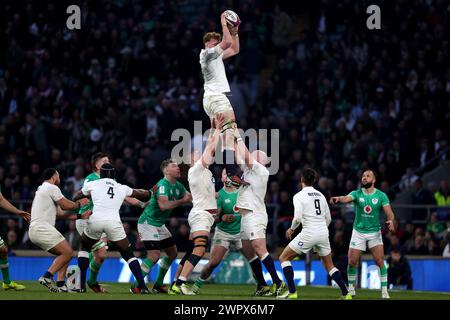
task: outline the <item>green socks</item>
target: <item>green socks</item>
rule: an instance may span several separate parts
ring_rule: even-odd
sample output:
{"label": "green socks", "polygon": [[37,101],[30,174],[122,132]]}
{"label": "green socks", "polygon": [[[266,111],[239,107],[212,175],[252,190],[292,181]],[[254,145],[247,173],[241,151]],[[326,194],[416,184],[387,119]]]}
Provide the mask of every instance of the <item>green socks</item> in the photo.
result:
{"label": "green socks", "polygon": [[348,285],[350,286],[354,286],[356,279],[357,272],[357,268],[349,266],[348,265],[347,269]]}
{"label": "green socks", "polygon": [[0,267],[3,279],[3,281],[5,284],[9,284],[11,281],[9,277],[9,275],[8,260],[6,256],[4,259],[0,259]]}
{"label": "green socks", "polygon": [[157,276],[155,283],[156,286],[160,286],[160,288],[163,284],[163,281],[165,276],[167,272],[170,267],[172,261],[166,256],[160,260],[158,273]]}
{"label": "green socks", "polygon": [[386,266],[382,266],[384,267],[380,268],[381,287],[383,288],[383,287],[387,288],[387,270]]}
{"label": "green socks", "polygon": [[97,278],[99,270],[102,264],[101,263],[99,264],[95,261],[92,252],[89,253],[89,259],[90,263],[89,265],[90,273],[89,280],[86,282],[89,284],[94,284],[97,282]]}

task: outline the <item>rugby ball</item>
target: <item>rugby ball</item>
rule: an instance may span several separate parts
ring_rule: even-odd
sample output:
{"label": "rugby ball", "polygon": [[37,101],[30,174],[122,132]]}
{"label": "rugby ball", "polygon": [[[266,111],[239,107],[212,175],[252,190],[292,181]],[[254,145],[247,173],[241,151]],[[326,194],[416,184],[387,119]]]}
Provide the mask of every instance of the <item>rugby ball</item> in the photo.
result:
{"label": "rugby ball", "polygon": [[238,15],[233,11],[231,10],[226,10],[225,13],[225,18],[229,26],[234,27],[239,26],[239,25],[241,22]]}

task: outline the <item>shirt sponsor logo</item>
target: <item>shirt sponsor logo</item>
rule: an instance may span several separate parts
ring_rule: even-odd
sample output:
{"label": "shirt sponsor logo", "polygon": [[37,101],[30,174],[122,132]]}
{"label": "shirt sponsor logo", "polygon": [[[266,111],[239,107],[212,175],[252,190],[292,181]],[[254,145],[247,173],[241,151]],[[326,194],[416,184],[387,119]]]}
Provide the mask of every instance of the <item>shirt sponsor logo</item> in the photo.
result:
{"label": "shirt sponsor logo", "polygon": [[368,205],[367,204],[364,208],[365,213],[370,214],[372,210],[371,206]]}
{"label": "shirt sponsor logo", "polygon": [[374,199],[376,198],[372,199],[372,202],[375,206],[378,202],[378,199]]}
{"label": "shirt sponsor logo", "polygon": [[237,206],[235,205],[234,204],[233,211],[237,213],[238,211],[239,213],[239,210]]}
{"label": "shirt sponsor logo", "polygon": [[225,203],[230,203],[232,201],[229,199],[225,199]]}

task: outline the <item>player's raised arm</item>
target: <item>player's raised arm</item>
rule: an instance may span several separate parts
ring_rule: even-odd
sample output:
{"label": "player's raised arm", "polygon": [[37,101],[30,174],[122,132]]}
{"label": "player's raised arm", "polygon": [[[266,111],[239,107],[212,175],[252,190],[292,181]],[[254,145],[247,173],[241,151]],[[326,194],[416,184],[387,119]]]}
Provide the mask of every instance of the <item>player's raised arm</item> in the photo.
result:
{"label": "player's raised arm", "polygon": [[221,18],[222,32],[222,39],[220,43],[218,44],[222,50],[225,50],[231,47],[233,40],[229,28],[228,30],[228,25],[226,19],[225,20],[225,15],[224,11],[221,15],[220,20]]}
{"label": "player's raised arm", "polygon": [[213,163],[214,159],[215,153],[221,132],[221,130],[223,123],[223,116],[222,114],[218,114],[216,120],[215,128],[211,135],[209,137],[204,151],[202,155],[201,160],[202,166],[206,168]]}
{"label": "player's raised arm", "polygon": [[341,203],[349,203],[353,201],[353,197],[348,195],[346,196],[341,196],[331,197],[330,200],[330,204],[335,204],[340,202]]}
{"label": "player's raised arm", "polygon": [[4,198],[2,194],[0,192],[0,207],[1,207],[7,211],[19,216],[23,218],[28,222],[29,222],[31,217],[29,213],[18,209],[14,206],[5,198]]}
{"label": "player's raised arm", "polygon": [[244,164],[250,169],[254,168],[253,167],[253,162],[254,160],[251,155],[243,140],[240,136],[238,129],[239,128],[235,128],[234,135],[235,135],[236,147],[236,153],[237,163],[240,164]]}
{"label": "player's raised arm", "polygon": [[232,40],[231,46],[227,49],[224,52],[222,58],[223,60],[228,59],[228,58],[238,54],[240,51],[240,45],[239,41],[238,30],[239,26],[235,26],[233,27],[229,27],[229,30],[231,34]]}

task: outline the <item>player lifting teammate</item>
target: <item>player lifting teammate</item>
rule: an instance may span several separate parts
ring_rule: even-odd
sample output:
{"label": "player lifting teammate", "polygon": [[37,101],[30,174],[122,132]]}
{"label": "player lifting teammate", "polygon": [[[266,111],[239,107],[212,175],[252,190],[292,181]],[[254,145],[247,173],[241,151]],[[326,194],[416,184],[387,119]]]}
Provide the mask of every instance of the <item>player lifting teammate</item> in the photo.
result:
{"label": "player lifting teammate", "polygon": [[169,294],[179,294],[194,295],[192,291],[186,284],[187,278],[200,260],[204,256],[212,227],[215,221],[215,216],[217,212],[217,205],[215,195],[215,185],[212,173],[208,168],[213,162],[223,122],[222,114],[218,114],[215,127],[213,120],[212,125],[215,129],[209,137],[204,151],[201,156],[196,150],[191,154],[191,167],[188,172],[188,180],[192,198],[193,206],[188,216],[188,222],[190,227],[191,237],[194,243],[192,254],[188,251],[183,259],[180,263],[182,266],[181,272],[176,281],[169,289]]}
{"label": "player lifting teammate", "polygon": [[[279,257],[288,286],[288,290],[286,289],[278,294],[277,298],[284,299],[297,299],[297,293],[294,282],[294,275],[291,262],[296,256],[314,249],[318,253],[325,268],[329,275],[339,286],[341,290],[343,299],[350,300],[352,298],[348,291],[341,273],[334,265],[332,260],[330,247],[328,226],[331,221],[330,211],[325,196],[311,186],[316,182],[316,172],[311,169],[305,169],[301,175],[301,180],[302,190],[295,195],[293,199],[294,209],[294,217],[292,221],[292,225],[286,232],[286,237],[291,241]],[[302,224],[302,231],[293,239],[291,239],[292,235],[300,224]]]}
{"label": "player lifting teammate", "polygon": [[226,95],[230,93],[230,87],[226,75],[223,60],[227,59],[239,53],[239,44],[238,29],[240,21],[238,19],[235,26],[229,26],[225,17],[225,12],[221,14],[222,34],[214,32],[209,32],[204,35],[203,40],[205,48],[200,51],[200,63],[204,81],[204,94],[203,103],[204,109],[211,121],[216,118],[220,112],[223,116],[223,122],[221,127],[222,139],[223,158],[229,179],[236,187],[246,183],[237,176],[237,167],[235,163],[233,130],[236,128],[236,123],[234,111]]}
{"label": "player lifting teammate", "polygon": [[200,277],[197,279],[192,287],[193,293],[198,293],[203,284],[223,259],[228,250],[242,250],[242,244],[240,236],[240,222],[241,218],[238,210],[235,205],[237,200],[237,189],[227,178],[226,170],[223,168],[222,175],[222,180],[224,187],[219,191],[217,201],[218,214],[216,218],[216,225],[214,237],[212,241],[213,245],[208,263],[202,270]]}
{"label": "player lifting teammate", "polygon": [[[238,130],[235,128],[234,133],[236,140],[236,152],[238,163],[243,165],[244,169],[244,179],[250,185],[240,187],[238,193],[237,206],[241,215],[241,236],[244,256],[249,260],[258,283],[258,287],[255,294],[259,296],[261,291],[266,295],[270,295],[274,296],[279,292],[284,291],[285,283],[279,279],[275,267],[274,262],[267,250],[266,239],[266,230],[268,221],[268,217],[264,200],[266,193],[269,175],[269,171],[266,167],[269,161],[267,155],[262,150],[256,150],[250,153],[239,134]],[[269,272],[273,282],[269,292],[265,291],[265,280],[260,278],[262,273],[259,269],[260,263],[256,262],[259,258]]]}
{"label": "player lifting teammate", "polygon": [[348,203],[353,202],[355,209],[355,219],[353,225],[353,230],[348,253],[348,268],[347,272],[348,276],[349,291],[352,296],[356,294],[354,285],[356,277],[358,263],[362,253],[368,247],[372,254],[374,260],[380,269],[381,281],[381,291],[383,299],[390,299],[387,288],[387,269],[384,263],[384,249],[382,240],[381,229],[379,218],[382,209],[387,217],[386,225],[391,232],[395,231],[394,221],[394,215],[387,195],[374,187],[376,180],[376,176],[373,170],[364,170],[361,181],[362,188],[353,191],[346,196],[332,197],[330,203]]}

